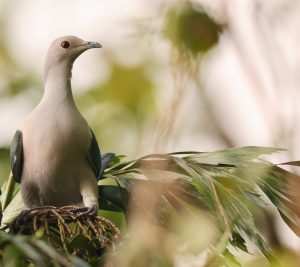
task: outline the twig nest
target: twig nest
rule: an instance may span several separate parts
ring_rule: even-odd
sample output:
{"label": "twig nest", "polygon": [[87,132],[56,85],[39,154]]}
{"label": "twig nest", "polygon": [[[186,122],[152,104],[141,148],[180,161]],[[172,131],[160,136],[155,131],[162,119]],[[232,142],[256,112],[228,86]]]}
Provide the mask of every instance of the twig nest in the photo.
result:
{"label": "twig nest", "polygon": [[15,221],[9,226],[12,233],[34,234],[43,239],[47,240],[49,244],[57,248],[61,248],[67,253],[85,258],[89,258],[103,254],[104,251],[113,247],[113,242],[117,240],[120,236],[120,230],[109,220],[100,216],[81,216],[78,213],[78,207],[74,206],[59,207],[47,206],[25,210],[19,214]]}

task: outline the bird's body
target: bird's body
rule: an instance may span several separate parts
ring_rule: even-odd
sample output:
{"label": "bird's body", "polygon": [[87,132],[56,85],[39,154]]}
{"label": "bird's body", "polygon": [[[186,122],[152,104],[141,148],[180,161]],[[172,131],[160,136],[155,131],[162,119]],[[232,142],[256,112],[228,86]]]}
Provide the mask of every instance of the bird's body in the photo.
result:
{"label": "bird's body", "polygon": [[[86,158],[91,142],[91,133],[88,125],[75,106],[61,102],[51,106],[53,109],[49,112],[48,104],[43,101],[40,104],[23,123],[20,128],[23,135],[23,146],[25,162],[22,175],[22,184],[21,188],[24,201],[29,206],[51,205],[58,206],[73,204],[81,201],[80,186],[80,179],[91,180],[91,183],[96,184],[95,176]],[[37,192],[32,192],[36,190],[28,190],[28,188],[35,187]],[[33,131],[31,130],[39,126],[39,130]]]}
{"label": "bird's body", "polygon": [[[32,208],[46,205],[59,206],[83,204],[92,214],[98,209],[98,193],[96,177],[100,174],[101,157],[97,142],[88,124],[76,107],[71,90],[71,71],[73,63],[77,56],[87,49],[101,46],[97,43],[86,42],[74,36],[67,36],[58,39],[53,42],[49,49],[45,66],[44,89],[44,94],[39,104],[21,124],[14,140],[20,146],[12,146],[11,157],[13,175],[17,181],[21,182],[21,189],[22,197],[27,207]],[[62,46],[67,42],[66,48]]]}

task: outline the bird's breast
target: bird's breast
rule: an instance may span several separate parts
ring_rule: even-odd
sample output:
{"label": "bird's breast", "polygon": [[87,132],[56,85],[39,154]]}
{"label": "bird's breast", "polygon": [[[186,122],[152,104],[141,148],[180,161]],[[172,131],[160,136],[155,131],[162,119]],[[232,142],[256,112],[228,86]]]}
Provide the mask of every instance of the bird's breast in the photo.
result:
{"label": "bird's breast", "polygon": [[[54,116],[47,114],[42,118],[32,116],[22,129],[23,135],[24,162],[21,186],[24,198],[33,191],[38,192],[39,197],[39,201],[38,205],[66,205],[80,201],[79,181],[89,167],[86,158],[86,154],[89,148],[90,140],[90,131],[88,125],[82,117],[61,113]],[[27,202],[32,202],[30,197],[27,197]],[[31,207],[31,203],[26,203]]]}

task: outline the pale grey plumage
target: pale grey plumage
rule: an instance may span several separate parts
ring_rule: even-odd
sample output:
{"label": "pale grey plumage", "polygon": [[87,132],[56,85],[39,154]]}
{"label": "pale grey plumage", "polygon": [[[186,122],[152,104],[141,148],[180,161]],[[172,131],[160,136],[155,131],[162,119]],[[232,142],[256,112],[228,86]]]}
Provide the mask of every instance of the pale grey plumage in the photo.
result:
{"label": "pale grey plumage", "polygon": [[[71,71],[74,60],[82,53],[90,48],[101,47],[99,43],[86,42],[74,36],[64,36],[53,41],[48,51],[44,72],[44,94],[39,104],[21,124],[15,138],[13,149],[11,153],[12,170],[16,180],[20,180],[22,197],[26,205],[31,208],[45,205],[62,206],[81,203],[88,208],[88,213],[96,213],[98,206],[98,191],[96,178],[100,174],[101,157],[97,142],[86,121],[76,107],[71,90]],[[19,143],[23,144],[20,151]]]}

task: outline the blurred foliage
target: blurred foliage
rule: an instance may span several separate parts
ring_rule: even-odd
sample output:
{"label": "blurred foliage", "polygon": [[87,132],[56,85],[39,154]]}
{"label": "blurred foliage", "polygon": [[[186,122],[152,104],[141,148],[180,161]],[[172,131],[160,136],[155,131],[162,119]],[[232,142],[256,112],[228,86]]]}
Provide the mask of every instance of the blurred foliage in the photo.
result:
{"label": "blurred foliage", "polygon": [[96,101],[100,103],[105,101],[112,103],[117,102],[117,104],[121,104],[125,107],[130,111],[132,116],[139,120],[139,122],[144,119],[149,112],[154,109],[154,87],[153,83],[150,78],[146,76],[142,66],[130,67],[124,67],[120,65],[116,64],[111,64],[111,74],[109,78],[105,83],[100,85],[93,88],[88,92],[88,96],[90,96]]}
{"label": "blurred foliage", "polygon": [[[122,163],[115,165],[108,170],[106,175],[116,180],[123,188],[127,188],[129,196],[134,183],[145,183],[145,188],[150,188],[155,184],[154,188],[160,191],[159,196],[163,198],[158,204],[159,218],[163,218],[163,225],[170,207],[185,219],[184,235],[188,239],[183,243],[188,244],[195,241],[189,235],[187,231],[197,228],[187,226],[194,220],[186,219],[191,210],[190,205],[208,211],[210,215],[206,215],[219,230],[214,232],[219,237],[213,247],[219,247],[220,251],[211,252],[216,256],[221,255],[232,255],[227,248],[229,244],[237,249],[248,252],[247,242],[252,242],[268,259],[272,259],[271,251],[267,243],[256,228],[252,214],[254,205],[260,209],[268,206],[257,186],[267,195],[283,216],[289,225],[297,223],[297,215],[293,213],[287,200],[290,199],[289,185],[290,174],[279,167],[259,159],[261,154],[275,153],[279,149],[255,147],[236,148],[207,153],[186,152],[177,154],[148,156],[136,161],[131,161],[126,164]],[[111,193],[110,202],[119,207],[124,203],[121,198],[115,199],[115,188]],[[149,208],[143,204],[142,203],[136,204],[140,209]],[[198,253],[202,252],[198,243]],[[225,237],[220,238],[223,232]],[[135,197],[133,201],[139,201]],[[178,219],[170,221],[178,222]],[[146,216],[147,212],[142,212]],[[214,256],[211,260],[215,260]]]}
{"label": "blurred foliage", "polygon": [[[29,73],[28,70],[24,69],[10,54],[7,49],[7,45],[4,38],[1,38],[0,44],[0,76],[4,85],[4,86],[0,88],[0,97],[11,96],[16,95],[36,86],[36,87],[41,85],[41,83],[37,82],[33,74]],[[0,27],[1,29],[1,24]],[[1,37],[1,33],[0,36]]]}
{"label": "blurred foliage", "polygon": [[155,100],[156,88],[153,81],[148,75],[145,68],[151,63],[147,61],[143,61],[140,65],[127,67],[112,61],[110,62],[111,72],[107,80],[102,84],[97,84],[89,90],[80,94],[76,100],[79,108],[89,123],[96,135],[99,142],[101,151],[112,151],[121,154],[125,151],[130,155],[135,154],[139,149],[139,143],[142,133],[141,129],[156,112],[156,105]]}
{"label": "blurred foliage", "polygon": [[[110,219],[117,222],[125,237],[117,247],[111,258],[114,266],[151,266],[174,266],[174,257],[185,254],[202,255],[205,266],[242,266],[238,254],[242,252],[257,255],[261,253],[271,262],[278,263],[271,248],[258,230],[253,217],[253,207],[262,210],[272,203],[287,223],[295,232],[299,234],[299,214],[290,191],[291,180],[300,178],[299,177],[265,160],[262,156],[281,151],[281,149],[264,147],[244,147],[232,149],[226,149],[213,152],[180,152],[168,154],[159,154],[149,155],[136,160],[127,161],[122,157],[115,157],[99,182],[99,200],[101,212],[112,212]],[[62,229],[68,229],[64,213],[57,217],[57,230],[50,230],[45,225],[46,233],[39,233],[46,240],[54,233],[54,236],[62,233]],[[39,219],[32,219],[32,223],[28,225],[24,222],[23,228],[27,229],[30,225],[31,231],[38,233],[36,226],[40,220],[44,221],[49,214],[40,209],[42,213]],[[51,239],[52,246],[57,247],[63,252],[69,243],[65,244],[61,240],[65,239],[66,233],[61,238]],[[101,261],[102,256],[92,254],[85,254],[85,261]],[[88,232],[83,231],[75,243],[85,245],[85,236],[91,238]],[[27,253],[29,263],[38,260],[37,255]],[[118,217],[116,212],[123,213],[127,223]],[[288,162],[287,165],[299,166],[300,162]],[[88,228],[91,222],[87,217]],[[83,224],[83,219],[77,222]],[[23,239],[31,244],[29,239]],[[92,231],[98,231],[93,227]],[[71,248],[73,243],[71,239]]]}
{"label": "blurred foliage", "polygon": [[28,266],[37,266],[41,267],[52,266],[67,266],[86,267],[91,266],[79,258],[59,252],[51,246],[42,240],[41,241],[42,231],[38,232],[33,236],[11,235],[1,231],[0,234],[0,265],[3,266],[19,267]]}
{"label": "blurred foliage", "polygon": [[[42,88],[41,84],[40,82],[36,82],[34,78],[31,74],[26,74],[25,76],[17,77],[12,77],[8,79],[7,87],[5,88],[8,90],[4,90],[0,96],[1,97],[9,96],[13,97],[15,95],[23,93],[27,90],[27,91],[33,88],[38,88],[38,87]],[[38,94],[40,98],[41,92],[41,91]]]}
{"label": "blurred foliage", "polygon": [[7,178],[10,170],[9,167],[9,149],[7,148],[0,148],[0,185],[2,185]]}
{"label": "blurred foliage", "polygon": [[195,55],[199,53],[207,52],[210,49],[218,42],[219,37],[222,27],[215,21],[206,13],[202,10],[196,7],[189,3],[184,3],[178,11],[178,6],[170,10],[167,19],[165,29],[165,34],[169,39],[174,46],[179,50],[183,52],[188,51]]}

